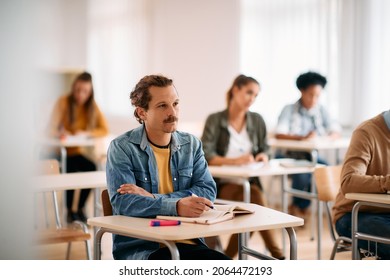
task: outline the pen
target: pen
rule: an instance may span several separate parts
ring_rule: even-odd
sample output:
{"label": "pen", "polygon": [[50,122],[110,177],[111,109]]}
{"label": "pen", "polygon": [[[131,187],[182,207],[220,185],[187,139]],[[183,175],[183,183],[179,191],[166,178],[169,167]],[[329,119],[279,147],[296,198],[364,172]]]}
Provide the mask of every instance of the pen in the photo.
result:
{"label": "pen", "polygon": [[150,226],[176,226],[181,224],[181,221],[177,220],[151,220],[150,222]]}
{"label": "pen", "polygon": [[[198,197],[196,194],[191,191],[188,191],[189,195],[194,197]],[[206,204],[205,203],[206,206],[212,209],[214,209],[214,206]]]}

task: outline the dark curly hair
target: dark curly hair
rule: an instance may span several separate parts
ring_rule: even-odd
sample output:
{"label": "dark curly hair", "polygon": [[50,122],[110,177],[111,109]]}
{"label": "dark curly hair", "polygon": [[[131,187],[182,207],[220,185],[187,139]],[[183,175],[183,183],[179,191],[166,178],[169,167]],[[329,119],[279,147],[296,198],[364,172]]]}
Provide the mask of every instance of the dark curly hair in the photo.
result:
{"label": "dark curly hair", "polygon": [[327,79],[325,77],[318,73],[314,72],[309,72],[302,74],[298,77],[296,81],[296,85],[299,90],[304,90],[313,85],[319,85],[323,88],[325,87],[327,83]]}
{"label": "dark curly hair", "polygon": [[[151,94],[150,96],[149,88],[153,86],[158,87],[165,87],[173,85],[173,80],[161,75],[149,75],[144,77],[138,82],[133,90],[130,94],[130,99],[133,106],[142,108],[148,111],[148,106],[151,99]],[[142,124],[143,122],[139,116],[136,110],[134,110],[134,115],[137,121]]]}

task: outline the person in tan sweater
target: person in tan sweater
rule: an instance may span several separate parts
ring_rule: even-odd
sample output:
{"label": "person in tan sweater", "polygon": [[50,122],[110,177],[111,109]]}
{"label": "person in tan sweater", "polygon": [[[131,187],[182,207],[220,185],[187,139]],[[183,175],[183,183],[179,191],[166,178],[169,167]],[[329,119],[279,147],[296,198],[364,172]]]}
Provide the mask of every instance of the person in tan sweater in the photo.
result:
{"label": "person in tan sweater", "polygon": [[[99,109],[94,99],[94,95],[92,81],[92,77],[88,72],[83,72],[76,77],[72,85],[71,92],[59,98],[53,109],[49,127],[50,136],[62,138],[68,135],[83,135],[87,137],[101,137],[108,134],[108,125],[103,115]],[[67,148],[67,172],[79,172],[92,171],[96,170],[96,166],[94,162],[87,158],[82,152],[80,147]],[[68,190],[66,194],[66,201],[68,213],[67,220],[69,222],[76,220],[80,220],[86,222],[87,219],[83,209],[91,189],[81,189],[77,210],[75,213],[72,209],[74,190]]]}
{"label": "person in tan sweater", "polygon": [[[341,187],[336,199],[333,209],[333,213],[336,229],[339,235],[351,237],[351,211],[356,201],[346,199],[344,194],[353,192],[364,193],[387,193],[390,189],[390,110],[382,113],[373,118],[366,121],[359,125],[355,130],[352,136],[351,142],[344,160],[341,176]],[[358,217],[358,230],[366,233],[390,238],[390,210],[372,207],[362,207]],[[371,243],[371,249],[377,250],[377,256],[381,259],[390,259],[390,245],[378,243],[376,248]],[[368,250],[368,242],[360,239],[358,245],[360,249]]]}

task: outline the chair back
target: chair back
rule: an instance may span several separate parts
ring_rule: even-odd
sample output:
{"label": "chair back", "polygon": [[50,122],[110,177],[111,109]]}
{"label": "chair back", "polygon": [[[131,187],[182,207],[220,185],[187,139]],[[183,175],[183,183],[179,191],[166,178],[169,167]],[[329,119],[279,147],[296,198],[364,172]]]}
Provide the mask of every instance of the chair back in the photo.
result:
{"label": "chair back", "polygon": [[109,196],[108,191],[106,188],[104,191],[103,189],[101,196],[103,211],[104,216],[112,216],[113,214],[112,206],[110,200]]}
{"label": "chair back", "polygon": [[[70,259],[71,247],[72,242],[84,241],[86,248],[86,255],[87,259],[92,259],[91,250],[91,235],[88,231],[86,224],[80,221],[74,221],[71,225],[63,226],[61,222],[61,216],[60,211],[63,207],[61,201],[63,200],[61,195],[63,191],[59,192],[61,199],[58,198],[56,190],[48,192],[42,193],[42,196],[35,195],[35,216],[37,220],[36,223],[36,240],[37,244],[49,244],[68,243],[66,255],[66,259]],[[51,175],[60,174],[60,165],[58,161],[53,159],[49,159],[45,160],[39,160],[36,165],[36,171],[37,175]],[[46,226],[43,230],[38,224],[40,223],[38,212],[43,212],[45,223],[46,221]],[[49,221],[55,220],[55,229]],[[42,211],[36,211],[38,207],[43,208]],[[50,211],[51,207],[55,211]]]}
{"label": "chair back", "polygon": [[[316,168],[314,172],[315,183],[317,189],[318,199],[325,204],[326,213],[328,218],[328,224],[330,231],[331,237],[334,242],[338,239],[336,233],[333,222],[331,211],[331,207],[335,200],[339,190],[341,182],[341,172],[342,166],[338,165],[336,166],[328,166]],[[334,253],[332,253],[332,254],[334,258]]]}
{"label": "chair back", "polygon": [[342,166],[340,164],[335,166],[328,166],[316,168],[314,172],[315,181],[319,200],[325,202],[331,202],[335,201],[337,195],[340,187],[341,181],[340,179]]}

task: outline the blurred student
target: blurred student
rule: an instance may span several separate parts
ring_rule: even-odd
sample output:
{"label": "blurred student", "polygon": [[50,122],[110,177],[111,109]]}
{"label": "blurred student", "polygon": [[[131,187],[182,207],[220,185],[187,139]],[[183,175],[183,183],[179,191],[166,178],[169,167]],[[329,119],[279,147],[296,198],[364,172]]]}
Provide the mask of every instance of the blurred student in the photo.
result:
{"label": "blurred student", "polygon": [[[99,109],[94,99],[94,94],[91,74],[84,72],[76,77],[72,85],[71,92],[59,98],[53,110],[50,126],[51,135],[56,137],[65,138],[70,135],[75,135],[89,137],[100,137],[108,134],[108,128],[107,123],[103,115]],[[89,159],[82,152],[80,147],[67,148],[67,164],[66,169],[68,173],[75,172],[95,171],[97,168],[94,162]],[[87,219],[85,215],[84,208],[87,199],[91,189],[81,189],[76,212],[72,210],[74,194],[74,190],[67,190],[66,195],[67,219],[68,223],[79,219],[85,223]]]}
{"label": "blurred student", "polygon": [[[300,99],[293,104],[287,105],[284,107],[278,119],[278,123],[276,128],[275,135],[276,139],[301,140],[305,140],[320,136],[327,136],[331,138],[336,138],[340,136],[341,131],[341,127],[338,123],[331,119],[325,107],[319,103],[320,96],[327,83],[327,79],[319,73],[313,72],[307,72],[299,76],[296,81],[296,85],[301,93]],[[292,176],[292,188],[295,189],[310,192],[311,188],[311,174],[297,174]],[[307,211],[310,204],[310,200],[294,197],[292,204],[289,208],[289,212],[294,215],[306,217]],[[307,152],[289,151],[277,153],[277,157],[286,157],[290,158],[311,160],[311,154]],[[324,160],[319,157],[318,163],[327,164]]]}
{"label": "blurred student", "polygon": [[[172,80],[160,75],[150,75],[142,78],[136,85],[130,95],[131,103],[135,107],[134,114],[140,126],[127,132],[113,140],[109,146],[107,160],[107,176],[108,190],[115,215],[124,215],[134,217],[155,217],[159,215],[165,215],[191,217],[198,217],[211,206],[216,194],[216,186],[207,168],[200,140],[190,134],[177,131],[177,127],[179,115],[179,97]],[[113,235],[113,255],[116,260],[135,259],[150,259],[154,260],[171,259],[171,254],[167,247],[155,242],[117,235]],[[181,259],[192,260],[229,260],[227,256],[215,250],[209,249],[202,237],[175,241]]]}
{"label": "blurred student", "polygon": [[[355,130],[352,136],[350,144],[345,157],[341,174],[341,187],[336,199],[333,212],[336,229],[339,235],[344,236],[351,237],[351,214],[355,201],[344,198],[346,193],[378,193],[385,194],[390,191],[390,110],[382,113],[360,124]],[[361,207],[358,216],[358,225],[359,231],[368,234],[390,238],[390,209],[367,206]],[[371,247],[366,240],[358,240],[358,247],[366,251],[370,250],[372,255],[376,255],[381,259],[390,259],[390,245],[387,244],[371,242]]]}
{"label": "blurred student", "polygon": [[[258,162],[268,162],[268,157],[267,132],[265,123],[262,117],[257,113],[249,111],[250,106],[252,105],[259,93],[260,88],[259,84],[254,78],[243,75],[239,75],[234,81],[227,93],[227,108],[223,111],[211,114],[206,121],[202,137],[203,148],[209,165],[240,165]],[[223,199],[241,201],[243,200],[243,190],[241,184],[233,180],[217,180],[218,197]],[[260,232],[271,255],[278,259],[285,259],[283,253],[276,241],[276,236],[272,230],[260,231]],[[255,177],[250,179],[251,187],[251,202],[266,206],[266,200],[263,194],[262,187],[259,178]],[[238,235],[236,234],[231,237],[225,253],[230,257],[234,257],[238,251]]]}

